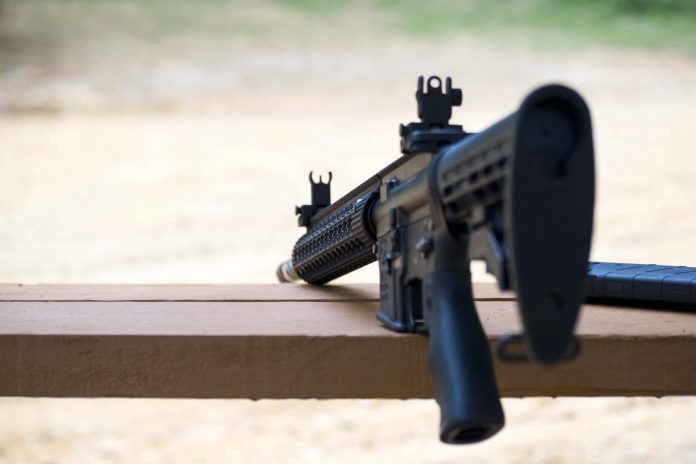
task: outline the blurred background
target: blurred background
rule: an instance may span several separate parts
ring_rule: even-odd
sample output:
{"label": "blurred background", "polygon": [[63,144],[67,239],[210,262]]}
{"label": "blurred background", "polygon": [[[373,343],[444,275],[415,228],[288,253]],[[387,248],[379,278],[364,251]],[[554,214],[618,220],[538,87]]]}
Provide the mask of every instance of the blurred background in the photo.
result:
{"label": "blurred background", "polygon": [[[335,199],[399,156],[397,124],[416,119],[414,87],[418,74],[451,76],[464,95],[463,107],[455,110],[454,120],[470,131],[478,131],[514,109],[533,86],[552,81],[567,84],[581,91],[592,109],[597,152],[598,192],[593,260],[696,265],[696,148],[692,140],[696,115],[696,0],[538,0],[504,1],[287,0],[0,0],[0,282],[43,283],[218,283],[273,282],[275,266],[286,258],[301,233],[292,210],[309,199],[308,171],[333,171]],[[547,399],[504,400],[509,425],[492,440],[469,447],[444,446],[436,438],[438,411],[434,401],[334,401],[70,400],[0,398],[0,463],[217,462],[343,462],[696,463],[696,398]],[[375,265],[343,278],[342,282],[377,282]],[[490,279],[476,266],[476,280]]]}

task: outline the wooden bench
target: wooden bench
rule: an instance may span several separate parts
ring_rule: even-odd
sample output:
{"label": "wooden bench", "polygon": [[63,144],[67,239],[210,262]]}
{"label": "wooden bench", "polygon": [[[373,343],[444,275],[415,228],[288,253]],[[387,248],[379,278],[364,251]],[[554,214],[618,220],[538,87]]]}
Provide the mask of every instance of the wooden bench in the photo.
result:
{"label": "wooden bench", "polygon": [[[321,288],[299,285],[58,285],[29,286],[0,284],[0,396],[217,398],[432,398],[432,389],[426,359],[427,337],[413,334],[397,334],[384,329],[374,317],[378,306],[377,285],[328,286]],[[496,362],[495,368],[503,397],[541,396],[648,395],[696,395],[696,315],[585,305],[579,328],[584,350],[576,361],[552,368]],[[491,345],[503,334],[519,330],[514,298],[489,284],[475,285],[478,310]]]}

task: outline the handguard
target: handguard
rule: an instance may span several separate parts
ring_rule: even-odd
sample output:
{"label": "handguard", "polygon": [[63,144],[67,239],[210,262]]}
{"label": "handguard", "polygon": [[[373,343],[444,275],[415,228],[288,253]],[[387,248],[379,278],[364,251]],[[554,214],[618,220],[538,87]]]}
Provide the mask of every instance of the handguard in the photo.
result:
{"label": "handguard", "polygon": [[589,110],[577,92],[559,85],[544,86],[531,93],[514,113],[476,135],[448,123],[452,107],[461,104],[461,91],[435,77],[418,82],[419,122],[400,127],[403,156],[333,204],[321,208],[306,222],[307,232],[295,245],[292,259],[279,267],[281,281],[303,280],[319,285],[378,259],[380,272],[380,310],[376,317],[393,331],[429,333],[429,363],[433,377],[435,397],[441,409],[440,439],[447,443],[473,443],[490,437],[503,427],[504,419],[488,343],[475,308],[469,266],[471,259],[483,259],[502,289],[515,289],[524,333],[503,337],[496,348],[501,360],[552,364],[574,356],[580,347],[573,334],[584,292],[594,210],[594,157]]}

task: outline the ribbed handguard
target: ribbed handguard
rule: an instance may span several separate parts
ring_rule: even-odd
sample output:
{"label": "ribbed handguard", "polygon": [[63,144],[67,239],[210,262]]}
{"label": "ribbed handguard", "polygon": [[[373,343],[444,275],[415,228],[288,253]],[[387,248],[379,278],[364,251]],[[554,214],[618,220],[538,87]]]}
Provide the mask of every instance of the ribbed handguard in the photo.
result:
{"label": "ribbed handguard", "polygon": [[374,229],[371,224],[369,213],[372,206],[377,198],[377,191],[353,201],[330,216],[322,220],[314,226],[295,243],[292,256],[292,265],[296,273],[304,280],[309,283],[319,285],[325,283],[373,262],[376,258],[373,248],[375,241]]}

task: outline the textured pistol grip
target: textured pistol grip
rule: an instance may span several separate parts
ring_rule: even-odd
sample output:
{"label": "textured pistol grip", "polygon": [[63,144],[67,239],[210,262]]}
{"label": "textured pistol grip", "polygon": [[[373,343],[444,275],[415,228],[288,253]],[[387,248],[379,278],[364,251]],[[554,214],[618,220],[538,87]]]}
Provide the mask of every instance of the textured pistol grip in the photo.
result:
{"label": "textured pistol grip", "polygon": [[489,346],[475,309],[469,274],[464,272],[438,272],[430,276],[431,296],[432,300],[428,306],[429,346],[428,360],[432,375],[436,400],[440,407],[441,413],[440,440],[445,443],[458,444],[476,443],[491,437],[503,427],[505,421],[495,378]]}

